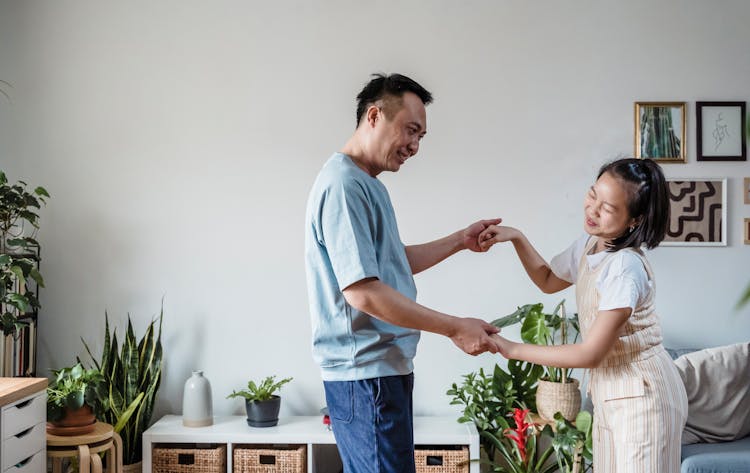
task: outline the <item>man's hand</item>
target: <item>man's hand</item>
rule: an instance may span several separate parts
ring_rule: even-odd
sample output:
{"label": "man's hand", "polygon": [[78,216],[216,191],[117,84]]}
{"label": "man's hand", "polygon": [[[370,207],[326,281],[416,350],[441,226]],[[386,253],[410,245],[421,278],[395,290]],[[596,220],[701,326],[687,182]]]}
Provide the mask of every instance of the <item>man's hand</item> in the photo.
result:
{"label": "man's hand", "polygon": [[449,336],[455,345],[466,353],[474,356],[486,352],[497,353],[498,349],[497,343],[489,336],[499,332],[498,328],[482,320],[473,318],[457,318],[453,332]]}
{"label": "man's hand", "polygon": [[475,252],[482,252],[486,251],[486,248],[484,249],[480,246],[479,235],[489,227],[501,223],[502,219],[498,218],[497,219],[481,220],[468,226],[463,232],[462,237],[465,248]]}
{"label": "man's hand", "polygon": [[480,233],[478,237],[478,244],[482,251],[486,251],[496,243],[509,241],[518,236],[519,232],[517,229],[505,226],[490,225]]}

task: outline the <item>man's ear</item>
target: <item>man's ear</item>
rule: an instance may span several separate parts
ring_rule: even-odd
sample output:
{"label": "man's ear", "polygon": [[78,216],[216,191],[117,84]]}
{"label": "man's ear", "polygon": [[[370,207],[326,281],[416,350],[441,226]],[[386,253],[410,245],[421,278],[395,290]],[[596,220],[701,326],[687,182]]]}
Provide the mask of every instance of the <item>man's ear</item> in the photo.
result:
{"label": "man's ear", "polygon": [[381,117],[381,108],[373,104],[369,106],[366,112],[366,118],[367,122],[370,127],[374,127],[377,122]]}

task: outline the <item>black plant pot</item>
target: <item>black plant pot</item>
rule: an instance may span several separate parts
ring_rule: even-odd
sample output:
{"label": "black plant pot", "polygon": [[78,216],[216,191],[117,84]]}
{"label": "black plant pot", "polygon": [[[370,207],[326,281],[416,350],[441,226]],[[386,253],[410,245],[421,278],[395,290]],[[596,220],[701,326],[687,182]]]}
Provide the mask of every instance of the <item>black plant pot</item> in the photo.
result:
{"label": "black plant pot", "polygon": [[250,401],[246,400],[246,404],[247,422],[250,427],[269,427],[276,426],[278,422],[278,416],[280,408],[280,396],[274,395],[270,400],[262,401]]}

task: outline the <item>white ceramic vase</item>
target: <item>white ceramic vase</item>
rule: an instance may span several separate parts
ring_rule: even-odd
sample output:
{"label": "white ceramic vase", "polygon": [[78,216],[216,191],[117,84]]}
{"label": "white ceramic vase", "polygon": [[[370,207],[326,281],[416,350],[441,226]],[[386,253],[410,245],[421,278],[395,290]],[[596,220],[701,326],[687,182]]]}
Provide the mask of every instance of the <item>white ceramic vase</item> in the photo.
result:
{"label": "white ceramic vase", "polygon": [[203,371],[193,371],[192,376],[185,382],[183,397],[183,425],[187,427],[201,427],[213,425],[212,400],[212,396],[210,383],[208,379],[203,376]]}

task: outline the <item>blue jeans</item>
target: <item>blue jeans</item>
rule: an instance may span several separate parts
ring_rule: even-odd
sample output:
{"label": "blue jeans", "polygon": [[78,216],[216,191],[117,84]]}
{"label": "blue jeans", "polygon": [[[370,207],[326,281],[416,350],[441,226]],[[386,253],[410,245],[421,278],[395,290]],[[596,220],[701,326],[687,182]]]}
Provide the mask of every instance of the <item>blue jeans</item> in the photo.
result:
{"label": "blue jeans", "polygon": [[413,374],[399,376],[393,376],[353,381],[325,381],[324,385],[327,405],[336,442],[346,473],[415,473],[413,431],[413,410],[412,406]]}

